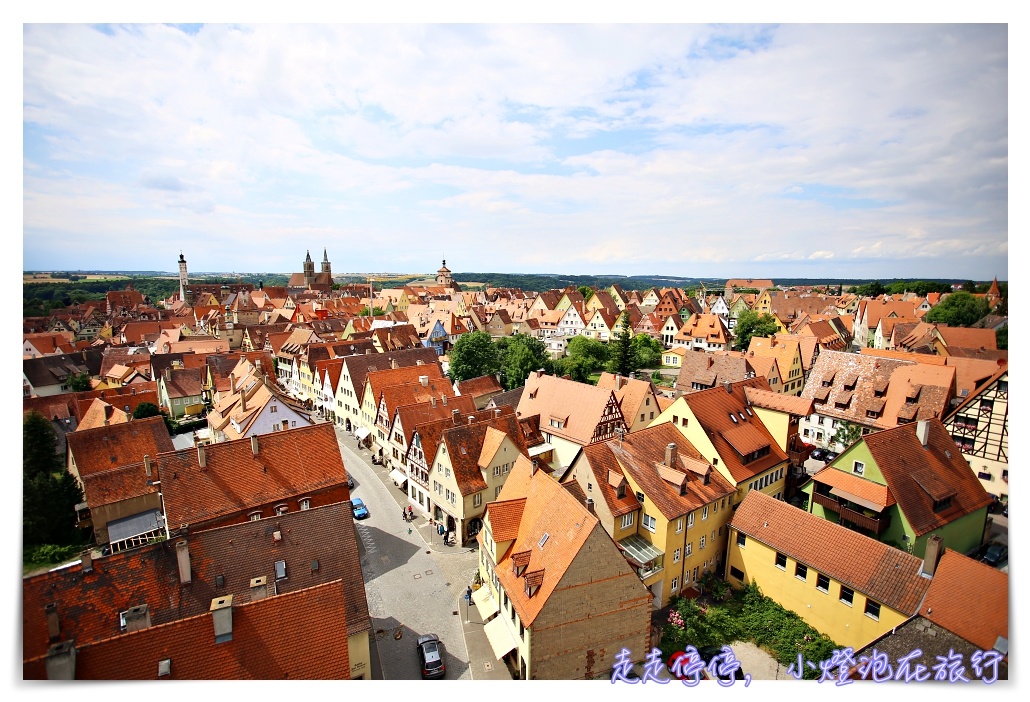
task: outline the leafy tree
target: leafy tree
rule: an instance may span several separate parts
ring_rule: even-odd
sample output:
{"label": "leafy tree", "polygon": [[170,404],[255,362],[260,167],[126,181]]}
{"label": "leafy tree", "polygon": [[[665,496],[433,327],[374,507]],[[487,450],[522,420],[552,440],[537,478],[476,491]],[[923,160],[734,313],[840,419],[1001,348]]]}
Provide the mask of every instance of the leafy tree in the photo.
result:
{"label": "leafy tree", "polygon": [[[373,307],[371,315],[374,316],[381,316],[387,314],[383,308],[377,306]],[[364,306],[359,313],[359,316],[369,316],[369,310],[368,306]]]}
{"label": "leafy tree", "polygon": [[968,280],[962,284],[962,291],[972,294],[979,292],[979,287],[973,280]]}
{"label": "leafy tree", "polygon": [[593,289],[589,286],[583,285],[579,286],[578,290],[582,295],[585,303],[594,293]]}
{"label": "leafy tree", "polygon": [[570,379],[579,382],[586,383],[590,382],[590,375],[594,371],[592,363],[587,357],[581,356],[568,356],[568,357],[556,359],[551,362],[551,368],[556,375],[568,375]]}
{"label": "leafy tree", "polygon": [[780,330],[774,317],[767,313],[760,314],[750,310],[740,312],[734,332],[735,337],[733,346],[735,350],[746,351],[749,347],[751,338],[755,336],[764,337],[771,336]]}
{"label": "leafy tree", "polygon": [[66,471],[55,451],[57,439],[56,431],[47,419],[37,412],[29,412],[23,423],[23,545],[27,548],[44,544],[65,545],[81,542],[81,535],[76,528],[75,506],[83,500],[82,491],[74,477]]}
{"label": "leafy tree", "polygon": [[135,409],[132,414],[134,419],[142,419],[155,416],[158,416],[162,414],[160,408],[155,404],[147,402],[141,402]]}
{"label": "leafy tree", "polygon": [[628,314],[624,311],[619,319],[622,325],[609,350],[609,358],[607,370],[612,373],[628,376],[633,371],[632,332],[629,326]]}
{"label": "leafy tree", "polygon": [[838,444],[842,450],[847,448],[862,437],[862,429],[860,425],[845,421],[838,421],[836,425],[836,429],[829,442]]}
{"label": "leafy tree", "polygon": [[989,313],[989,306],[984,298],[977,298],[968,292],[960,291],[949,295],[927,313],[925,317],[926,321],[944,323],[950,326],[969,326],[977,322]]}
{"label": "leafy tree", "polygon": [[997,345],[998,349],[1003,350],[1007,350],[1007,325],[996,330],[996,335]]}
{"label": "leafy tree", "polygon": [[487,332],[478,331],[461,335],[449,353],[450,363],[448,375],[454,382],[496,373],[500,368],[500,357],[497,348]]}
{"label": "leafy tree", "polygon": [[70,392],[84,392],[92,389],[89,373],[85,371],[80,374],[71,374],[68,378],[68,384]]}
{"label": "leafy tree", "polygon": [[660,342],[646,334],[637,334],[631,341],[631,348],[633,360],[633,371],[642,368],[652,368],[660,365],[663,348]]}
{"label": "leafy tree", "polygon": [[609,351],[607,345],[599,341],[583,336],[576,336],[567,342],[566,352],[569,359],[576,359],[576,363],[584,367],[588,375],[603,367],[608,359]]}
{"label": "leafy tree", "polygon": [[500,365],[503,383],[506,389],[510,390],[523,386],[530,373],[537,369],[546,368],[550,366],[545,344],[538,338],[524,334],[517,334],[505,339],[506,343],[500,355]]}
{"label": "leafy tree", "polygon": [[885,287],[878,281],[873,281],[866,284],[853,287],[852,291],[861,296],[866,297],[876,297],[885,293],[886,291]]}

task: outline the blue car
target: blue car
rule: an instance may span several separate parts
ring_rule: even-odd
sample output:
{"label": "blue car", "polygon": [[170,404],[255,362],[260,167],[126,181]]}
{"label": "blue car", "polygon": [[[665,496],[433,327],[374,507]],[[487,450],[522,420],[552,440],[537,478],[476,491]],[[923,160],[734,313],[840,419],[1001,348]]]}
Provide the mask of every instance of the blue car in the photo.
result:
{"label": "blue car", "polygon": [[364,519],[368,517],[369,513],[366,506],[360,498],[352,498],[352,509],[354,518],[359,519]]}

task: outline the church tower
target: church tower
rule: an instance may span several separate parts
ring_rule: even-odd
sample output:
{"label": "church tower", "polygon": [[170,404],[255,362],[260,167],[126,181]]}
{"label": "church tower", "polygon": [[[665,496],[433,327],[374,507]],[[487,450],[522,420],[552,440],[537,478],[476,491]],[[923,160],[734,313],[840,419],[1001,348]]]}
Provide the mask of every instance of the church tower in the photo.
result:
{"label": "church tower", "polygon": [[303,274],[306,286],[309,286],[315,282],[314,263],[310,256],[310,251],[308,251],[303,266]]}
{"label": "church tower", "polygon": [[321,264],[321,272],[328,275],[331,281],[332,276],[331,271],[331,265],[328,259],[327,255],[327,251],[325,248],[324,251],[323,260]]}
{"label": "church tower", "polygon": [[446,260],[442,259],[442,267],[437,272],[436,281],[438,286],[447,287],[453,287],[453,279],[451,276],[451,272],[446,266]]}
{"label": "church tower", "polygon": [[186,287],[188,284],[187,263],[182,252],[180,252],[180,258],[178,263],[179,269],[179,278],[180,286],[179,297],[181,301],[186,302]]}

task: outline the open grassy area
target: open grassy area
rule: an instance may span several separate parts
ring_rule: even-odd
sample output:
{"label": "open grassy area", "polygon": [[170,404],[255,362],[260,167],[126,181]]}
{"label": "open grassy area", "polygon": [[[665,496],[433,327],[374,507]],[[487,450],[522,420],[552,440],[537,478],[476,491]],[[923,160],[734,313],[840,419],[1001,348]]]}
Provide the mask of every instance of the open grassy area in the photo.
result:
{"label": "open grassy area", "polygon": [[[68,277],[52,277],[50,273],[33,273],[31,274],[23,274],[23,284],[46,283],[67,283],[72,282]],[[127,276],[114,275],[86,274],[88,275],[77,276],[80,282],[112,281],[129,280]]]}

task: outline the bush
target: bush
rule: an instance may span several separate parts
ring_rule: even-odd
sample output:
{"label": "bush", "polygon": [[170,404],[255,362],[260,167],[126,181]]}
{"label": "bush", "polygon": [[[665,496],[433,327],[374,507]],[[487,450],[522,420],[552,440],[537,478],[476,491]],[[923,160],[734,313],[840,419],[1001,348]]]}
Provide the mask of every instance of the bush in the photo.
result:
{"label": "bush", "polygon": [[27,561],[32,563],[45,564],[56,564],[73,558],[81,550],[81,546],[60,546],[49,544],[44,544],[36,547],[29,549]]}

